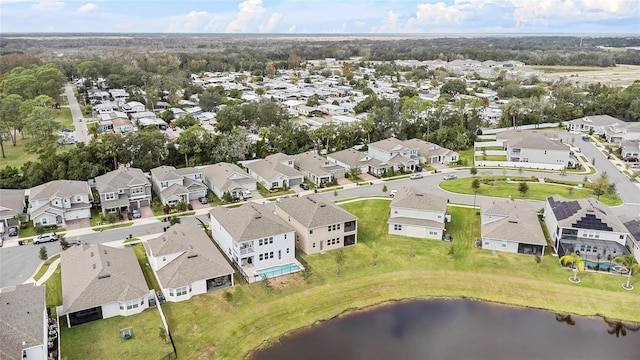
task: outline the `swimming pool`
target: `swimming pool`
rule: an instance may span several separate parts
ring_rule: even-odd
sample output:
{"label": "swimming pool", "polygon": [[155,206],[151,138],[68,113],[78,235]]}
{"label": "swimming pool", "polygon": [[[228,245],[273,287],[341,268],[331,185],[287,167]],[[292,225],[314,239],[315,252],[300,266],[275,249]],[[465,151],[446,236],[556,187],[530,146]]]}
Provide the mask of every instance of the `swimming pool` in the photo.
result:
{"label": "swimming pool", "polygon": [[[611,271],[615,265],[609,262],[600,262],[599,265],[599,270],[602,271]],[[599,263],[593,261],[587,260],[583,260],[585,268],[595,268],[598,264]]]}
{"label": "swimming pool", "polygon": [[290,264],[279,265],[259,270],[255,272],[261,277],[265,277],[269,278],[273,277],[287,274],[299,271],[302,269],[298,264],[294,263],[288,263]]}

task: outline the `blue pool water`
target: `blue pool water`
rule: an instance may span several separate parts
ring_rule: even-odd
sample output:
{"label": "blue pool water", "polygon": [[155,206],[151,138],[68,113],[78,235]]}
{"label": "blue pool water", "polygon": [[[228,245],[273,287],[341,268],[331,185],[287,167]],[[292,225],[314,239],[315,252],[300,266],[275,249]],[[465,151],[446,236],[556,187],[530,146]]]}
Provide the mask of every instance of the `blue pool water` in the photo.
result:
{"label": "blue pool water", "polygon": [[301,269],[298,265],[294,263],[279,265],[264,269],[258,270],[256,272],[259,276],[263,277],[265,276],[269,278],[286,274],[294,272],[301,270]]}
{"label": "blue pool water", "polygon": [[[601,261],[599,269],[602,271],[606,271],[613,267],[613,264],[612,264],[608,262],[605,263]],[[599,263],[591,261],[587,260],[583,260],[585,268],[589,267],[593,268]]]}

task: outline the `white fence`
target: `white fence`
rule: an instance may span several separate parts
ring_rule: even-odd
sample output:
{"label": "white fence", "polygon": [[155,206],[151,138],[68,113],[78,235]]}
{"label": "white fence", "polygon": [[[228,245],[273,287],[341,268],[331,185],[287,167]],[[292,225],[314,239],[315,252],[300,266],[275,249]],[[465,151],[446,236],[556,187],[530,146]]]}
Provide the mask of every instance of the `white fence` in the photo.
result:
{"label": "white fence", "polygon": [[558,170],[562,170],[565,166],[562,164],[558,165],[552,164],[547,164],[524,162],[496,161],[491,161],[475,160],[475,167],[509,167],[522,168],[535,169]]}
{"label": "white fence", "polygon": [[[535,124],[525,125],[519,126],[515,128],[517,130],[530,130],[535,129],[554,128],[558,128],[559,123],[543,123],[541,124]],[[496,134],[505,131],[514,130],[515,127],[505,127],[507,128],[487,129],[482,129],[482,135]]]}

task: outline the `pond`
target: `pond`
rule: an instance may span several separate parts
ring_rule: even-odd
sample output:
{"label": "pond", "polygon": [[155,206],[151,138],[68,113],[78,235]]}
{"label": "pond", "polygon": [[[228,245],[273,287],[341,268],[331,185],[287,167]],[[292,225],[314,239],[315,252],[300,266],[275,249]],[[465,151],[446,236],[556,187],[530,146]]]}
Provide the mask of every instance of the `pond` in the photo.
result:
{"label": "pond", "polygon": [[361,360],[391,359],[395,360],[432,359],[618,359],[640,359],[640,325],[622,323],[603,319],[560,315],[541,310],[517,308],[470,300],[427,300],[400,302],[336,318],[283,337],[277,345],[255,352],[250,358],[254,360],[266,360],[303,358],[307,360],[322,359]]}

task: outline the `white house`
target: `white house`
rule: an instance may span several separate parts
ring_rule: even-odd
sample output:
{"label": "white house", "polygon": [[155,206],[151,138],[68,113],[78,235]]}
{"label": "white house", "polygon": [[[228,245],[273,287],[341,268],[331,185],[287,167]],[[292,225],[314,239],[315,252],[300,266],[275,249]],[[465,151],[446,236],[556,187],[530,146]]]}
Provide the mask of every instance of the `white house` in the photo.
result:
{"label": "white house", "polygon": [[66,222],[81,219],[88,219],[92,216],[90,212],[91,204],[90,197],[91,191],[87,182],[83,181],[61,180],[56,180],[35,187],[26,191],[29,198],[29,206],[27,211],[35,227],[39,224],[46,226],[56,225],[62,227],[66,226]]}
{"label": "white house", "polygon": [[232,197],[243,198],[246,191],[255,191],[258,187],[255,179],[251,177],[239,167],[234,164],[221,162],[216,164],[206,166],[201,168],[204,184],[220,199],[228,192]]}
{"label": "white house", "polygon": [[151,239],[144,243],[148,261],[155,274],[162,292],[167,301],[176,302],[187,300],[194,296],[215,290],[233,286],[233,269],[199,225],[175,224],[157,238]]}
{"label": "white house", "polygon": [[140,313],[149,306],[148,299],[154,294],[149,289],[133,249],[129,248],[116,248],[98,244],[94,245],[81,245],[72,247],[61,253],[62,289],[63,313],[58,315],[65,315],[69,327],[92,321],[118,316],[127,316]]}
{"label": "white house", "polygon": [[457,152],[423,140],[416,138],[404,141],[404,146],[411,149],[417,149],[417,156],[420,163],[427,164],[436,164],[434,163],[447,164],[453,162],[457,162],[459,159],[459,153]]}
{"label": "white house", "polygon": [[566,122],[569,129],[573,131],[588,132],[592,132],[597,135],[603,135],[605,132],[608,126],[623,123],[618,119],[608,115],[592,115],[576,119]]}
{"label": "white house", "polygon": [[48,317],[45,299],[45,287],[32,284],[11,286],[0,289],[0,358],[8,360],[48,360],[48,342],[49,336]]}
{"label": "white house", "polygon": [[541,256],[544,254],[544,249],[546,245],[546,239],[539,222],[536,210],[533,206],[526,202],[521,200],[509,200],[494,200],[483,203],[481,207],[481,223],[482,249]]}
{"label": "white house", "polygon": [[321,186],[335,179],[343,178],[345,175],[345,168],[336,164],[313,152],[311,151],[293,155],[294,161],[294,168],[304,174],[304,176],[320,187]]}
{"label": "white house", "polygon": [[253,203],[247,203],[238,208],[214,207],[210,212],[210,228],[214,239],[247,281],[251,282],[286,274],[300,270],[302,266],[295,260],[295,233],[293,228],[288,225],[265,206]]}
{"label": "white house", "polygon": [[334,162],[334,163],[343,167],[348,171],[351,169],[356,168],[362,173],[369,173],[374,175],[381,176],[387,169],[391,168],[391,165],[373,157],[367,153],[361,152],[351,148],[332,153],[327,155],[327,160]]}
{"label": "white house", "polygon": [[267,189],[272,189],[296,186],[304,181],[304,177],[303,173],[295,169],[293,157],[280,153],[267,156],[266,158],[251,162],[247,162],[245,166],[248,174],[254,178]]}
{"label": "white house", "polygon": [[122,104],[122,108],[123,112],[128,113],[144,112],[146,109],[145,105],[139,102],[135,101],[133,101],[126,103]]}
{"label": "white house", "polygon": [[410,187],[404,187],[397,191],[390,205],[390,216],[388,222],[388,228],[389,234],[441,240],[444,236],[445,226],[447,219],[447,208],[448,200],[442,197],[426,193],[421,192],[414,188]]}
{"label": "white house", "polygon": [[204,177],[201,170],[190,167],[177,169],[171,166],[161,166],[150,170],[154,193],[157,194],[162,204],[172,206],[179,202],[189,203],[190,201],[207,196],[207,188],[202,181]]}
{"label": "white house", "polygon": [[419,165],[418,153],[418,149],[407,147],[404,142],[396,138],[389,138],[375,142],[368,145],[368,154],[372,157],[387,163],[393,165],[395,170],[399,170],[403,168],[406,170],[414,170],[416,165]]}

